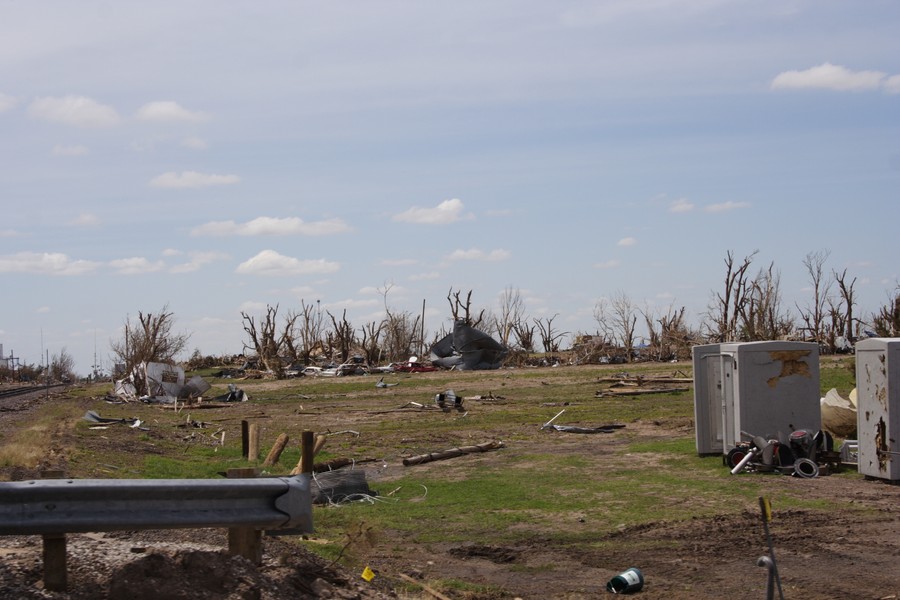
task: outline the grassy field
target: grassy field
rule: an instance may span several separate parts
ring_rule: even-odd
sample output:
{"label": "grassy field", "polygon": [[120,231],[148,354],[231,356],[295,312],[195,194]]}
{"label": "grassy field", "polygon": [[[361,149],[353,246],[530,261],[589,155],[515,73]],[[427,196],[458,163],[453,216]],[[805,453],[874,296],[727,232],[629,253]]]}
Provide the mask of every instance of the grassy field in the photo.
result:
{"label": "grassy field", "polygon": [[[358,460],[374,493],[366,501],[314,507],[315,535],[299,542],[313,552],[355,568],[368,563],[396,561],[419,550],[477,541],[497,547],[540,545],[572,552],[609,551],[616,532],[661,522],[677,523],[754,509],[758,497],[771,491],[775,477],[732,477],[719,457],[698,457],[694,445],[692,391],[617,397],[597,396],[609,384],[600,380],[625,371],[634,376],[691,376],[689,363],[570,367],[384,376],[395,387],[377,388],[378,375],[335,378],[216,380],[209,396],[224,393],[232,383],[248,393],[250,401],[217,408],[185,407],[181,411],[138,403],[110,404],[104,401],[109,384],[71,390],[67,401],[45,405],[29,427],[0,440],[0,465],[33,460],[39,448],[55,447],[70,477],[215,478],[231,467],[258,466],[280,433],[292,438],[279,463],[265,472],[285,476],[300,458],[299,441],[303,429],[326,434],[328,441],[316,462],[342,458]],[[777,504],[781,510],[824,510],[848,507],[841,498],[810,494],[801,488],[779,487]],[[404,467],[405,457],[489,441],[503,441],[503,449]],[[846,358],[821,362],[822,393],[833,387],[846,396],[855,384]],[[260,460],[247,462],[241,455],[240,421],[247,420],[261,426]],[[541,425],[564,410],[554,423],[590,427],[612,424],[625,426],[610,433],[578,434],[540,429]],[[87,409],[112,418],[140,418],[146,431],[117,424],[100,430],[80,418]],[[465,398],[462,412],[432,409],[434,395],[448,389]],[[668,541],[649,538],[632,543],[649,552],[664,550]],[[440,582],[444,590],[468,584],[452,577]],[[832,477],[859,477],[854,471]]]}

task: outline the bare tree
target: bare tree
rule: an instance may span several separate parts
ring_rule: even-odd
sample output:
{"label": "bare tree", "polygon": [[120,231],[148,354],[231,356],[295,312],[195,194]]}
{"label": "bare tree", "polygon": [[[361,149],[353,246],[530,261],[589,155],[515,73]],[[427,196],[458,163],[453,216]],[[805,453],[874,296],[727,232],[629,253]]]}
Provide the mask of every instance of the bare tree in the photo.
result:
{"label": "bare tree", "polygon": [[561,341],[568,332],[563,332],[555,331],[553,327],[553,321],[559,314],[553,316],[548,318],[535,318],[533,321],[539,331],[544,352],[549,353],[554,353],[558,352]]}
{"label": "bare tree", "polygon": [[692,337],[685,323],[685,306],[677,310],[671,304],[664,314],[658,314],[648,308],[641,311],[649,336],[649,352],[658,360],[668,360],[672,358],[689,358]]}
{"label": "bare tree", "polygon": [[524,301],[521,296],[519,289],[509,286],[504,289],[499,299],[500,313],[497,319],[497,330],[500,341],[503,345],[509,347],[509,342],[514,330],[515,325],[523,321],[524,317]]}
{"label": "bare tree", "polygon": [[513,323],[513,330],[516,342],[516,345],[521,351],[529,353],[534,352],[535,348],[535,326],[529,324],[524,320]]}
{"label": "bare tree", "polygon": [[386,316],[381,330],[382,336],[382,347],[389,360],[406,359],[415,354],[416,348],[420,346],[419,341],[423,334],[420,330],[420,317],[407,311],[397,312],[391,309],[388,300],[389,293],[393,286],[392,282],[379,290],[383,297]]}
{"label": "bare tree", "polygon": [[453,292],[452,287],[448,292],[447,299],[450,304],[451,312],[454,321],[462,321],[467,325],[473,327],[478,327],[481,323],[484,317],[485,312],[483,309],[477,317],[473,317],[471,311],[471,302],[472,290],[468,292],[464,304],[460,298],[461,291]]}
{"label": "bare tree", "polygon": [[[133,322],[130,318],[126,319],[123,339],[111,341],[111,349],[116,361],[124,364],[126,373],[132,373],[139,364],[146,362],[174,362],[176,356],[184,350],[190,337],[188,333],[173,333],[175,319],[173,315],[166,304],[157,314],[139,312],[137,322]],[[144,389],[147,383],[143,381],[134,381],[138,389]]]}
{"label": "bare tree", "polygon": [[594,308],[594,317],[598,324],[598,333],[619,347],[624,351],[626,362],[632,362],[634,357],[634,348],[637,317],[637,307],[624,291],[620,290],[610,299],[603,297],[598,300]]}
{"label": "bare tree", "polygon": [[53,380],[63,382],[73,381],[75,377],[74,367],[75,363],[74,359],[64,346],[60,351],[51,357],[49,368],[49,375]]}
{"label": "bare tree", "polygon": [[371,322],[362,327],[361,332],[361,343],[367,363],[376,365],[380,363],[382,358],[381,337],[386,322],[383,320],[380,322]]}
{"label": "bare tree", "polygon": [[748,300],[749,287],[747,272],[758,250],[745,257],[740,264],[736,264],[733,252],[729,250],[724,260],[726,268],[723,293],[715,293],[715,297],[707,310],[704,326],[709,332],[712,338],[720,342],[737,340],[739,332],[738,323],[740,314]]}
{"label": "bare tree", "polygon": [[244,348],[253,350],[264,367],[273,373],[278,380],[284,377],[285,366],[283,358],[289,361],[293,360],[297,356],[287,356],[285,350],[289,348],[293,351],[293,340],[294,328],[298,315],[294,313],[289,313],[281,333],[277,332],[277,319],[278,305],[274,306],[267,305],[265,318],[261,319],[258,326],[255,318],[242,311],[243,327],[249,338],[249,343],[244,342]]}
{"label": "bare tree", "polygon": [[848,343],[853,343],[856,338],[854,331],[854,323],[853,310],[856,303],[854,288],[857,279],[854,277],[851,281],[847,282],[847,269],[844,269],[840,274],[833,272],[843,302],[844,312],[843,325],[844,323],[843,335]]}
{"label": "bare tree", "polygon": [[830,255],[830,250],[821,250],[808,253],[803,260],[803,264],[807,272],[812,289],[813,295],[812,304],[802,308],[797,306],[801,318],[806,325],[806,329],[814,340],[819,343],[823,342],[829,333],[825,331],[826,304],[828,304],[832,281],[826,279],[824,267]]}
{"label": "bare tree", "polygon": [[301,298],[301,308],[297,318],[299,323],[296,327],[296,336],[295,343],[299,344],[298,355],[305,365],[309,365],[314,351],[320,347],[324,349],[330,359],[330,348],[325,343],[324,336],[326,324],[320,302],[316,301],[315,305],[307,304]]}
{"label": "bare tree", "polygon": [[340,353],[342,363],[347,361],[349,357],[351,349],[356,340],[353,326],[349,322],[346,317],[346,310],[344,310],[340,322],[330,312],[326,311],[331,320],[333,327],[331,332],[331,336]]}
{"label": "bare tree", "polygon": [[753,280],[749,282],[745,296],[745,300],[739,307],[738,313],[739,321],[739,338],[745,341],[753,341],[779,339],[789,336],[795,328],[791,313],[783,308],[780,287],[780,274],[774,267],[774,262],[766,269],[761,269]]}
{"label": "bare tree", "polygon": [[891,294],[889,293],[887,302],[872,315],[872,325],[875,332],[879,337],[900,337],[900,285],[898,285]]}

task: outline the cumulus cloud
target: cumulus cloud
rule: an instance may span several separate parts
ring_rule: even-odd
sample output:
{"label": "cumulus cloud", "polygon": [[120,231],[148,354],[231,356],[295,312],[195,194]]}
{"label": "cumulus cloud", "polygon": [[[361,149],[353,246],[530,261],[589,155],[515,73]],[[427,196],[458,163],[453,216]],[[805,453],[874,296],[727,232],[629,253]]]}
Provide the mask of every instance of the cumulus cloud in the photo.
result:
{"label": "cumulus cloud", "polygon": [[472,215],[463,215],[464,206],[461,200],[457,199],[450,199],[442,202],[435,207],[429,208],[413,207],[403,212],[393,216],[393,221],[423,224],[447,224],[456,222],[463,219],[474,218]]}
{"label": "cumulus cloud", "polygon": [[742,209],[751,207],[749,202],[741,202],[727,201],[727,202],[708,205],[703,209],[707,212],[715,213],[728,212],[734,210]]}
{"label": "cumulus cloud", "polygon": [[55,156],[82,156],[88,154],[89,150],[86,146],[80,145],[68,145],[56,144],[52,150],[52,154]]}
{"label": "cumulus cloud", "polygon": [[637,244],[636,238],[632,237],[626,237],[621,239],[617,242],[617,246],[626,247],[633,246]]}
{"label": "cumulus cloud", "polygon": [[674,213],[678,213],[689,212],[694,209],[694,204],[685,199],[677,199],[671,203],[669,208],[669,212]]}
{"label": "cumulus cloud", "polygon": [[209,174],[192,171],[184,171],[180,173],[172,172],[163,173],[150,181],[150,185],[154,187],[167,188],[200,188],[221,185],[232,185],[240,182],[240,178],[235,175],[227,175]]}
{"label": "cumulus cloud", "polygon": [[138,110],[136,115],[139,120],[158,122],[175,122],[179,121],[196,122],[204,121],[210,119],[208,114],[198,111],[191,111],[181,106],[176,102],[172,101],[156,101],[145,104]]}
{"label": "cumulus cloud", "polygon": [[83,213],[78,216],[69,222],[69,225],[80,227],[94,227],[100,224],[100,220],[98,216],[90,213]]}
{"label": "cumulus cloud", "polygon": [[101,104],[89,97],[68,95],[63,97],[43,97],[35,99],[29,106],[28,111],[29,116],[49,121],[80,127],[90,128],[97,127],[108,127],[118,124],[120,117],[113,107]]}
{"label": "cumulus cloud", "polygon": [[88,273],[94,270],[100,265],[96,262],[83,260],[74,260],[62,253],[45,253],[22,252],[10,255],[0,256],[0,273],[25,273],[59,275],[80,275]]}
{"label": "cumulus cloud", "polygon": [[17,237],[22,234],[18,231],[11,229],[0,229],[0,238],[6,238]]}
{"label": "cumulus cloud", "polygon": [[618,267],[621,264],[619,260],[615,259],[611,259],[609,260],[593,264],[596,269],[609,269]]}
{"label": "cumulus cloud", "polygon": [[328,303],[325,307],[338,310],[349,309],[366,309],[379,306],[381,305],[380,300],[373,298],[369,299],[347,299]]}
{"label": "cumulus cloud", "polygon": [[188,148],[196,150],[204,150],[209,147],[208,143],[204,140],[198,137],[190,136],[183,139],[181,143],[182,146]]}
{"label": "cumulus cloud", "polygon": [[170,272],[178,274],[183,273],[188,273],[198,271],[201,267],[214,262],[228,258],[228,255],[223,253],[211,251],[209,252],[193,252],[188,255],[189,261],[175,265],[170,268]]}
{"label": "cumulus cloud", "polygon": [[487,252],[480,249],[473,248],[468,250],[458,249],[452,252],[447,258],[451,260],[466,260],[490,262],[508,260],[512,254],[508,251],[503,249],[497,249]]}
{"label": "cumulus cloud", "polygon": [[347,232],[353,229],[340,219],[331,219],[313,222],[306,222],[299,218],[294,217],[284,218],[259,217],[244,223],[237,223],[231,220],[225,221],[214,221],[198,226],[191,230],[191,236],[229,236],[233,235],[248,236],[268,236],[305,235],[309,236],[330,235]]}
{"label": "cumulus cloud", "polygon": [[10,95],[0,92],[0,113],[13,109],[18,104],[18,100],[14,97]]}
{"label": "cumulus cloud", "polygon": [[113,268],[118,275],[134,275],[161,271],[166,265],[161,261],[150,261],[143,257],[129,257],[131,258],[117,259],[109,262],[109,266]]}
{"label": "cumulus cloud", "polygon": [[886,79],[886,74],[878,71],[852,71],[842,66],[825,63],[802,71],[794,70],[782,72],[771,81],[771,89],[825,89],[837,91],[864,91],[878,89]]}
{"label": "cumulus cloud", "polygon": [[340,269],[340,264],[322,259],[299,259],[282,255],[273,250],[263,250],[255,256],[237,266],[236,272],[240,274],[278,276],[286,276],[333,273]]}

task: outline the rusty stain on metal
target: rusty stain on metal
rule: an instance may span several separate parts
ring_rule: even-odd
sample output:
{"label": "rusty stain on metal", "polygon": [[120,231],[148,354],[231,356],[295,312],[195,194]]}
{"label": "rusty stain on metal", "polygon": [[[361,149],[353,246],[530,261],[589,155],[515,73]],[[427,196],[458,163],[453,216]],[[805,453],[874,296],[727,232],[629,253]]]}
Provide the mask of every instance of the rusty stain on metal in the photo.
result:
{"label": "rusty stain on metal", "polygon": [[774,351],[769,353],[772,362],[781,362],[781,371],[778,375],[767,380],[767,384],[772,388],[776,387],[780,379],[793,375],[800,375],[808,378],[812,376],[808,364],[804,359],[809,356],[810,351],[806,350],[787,350],[783,351]]}
{"label": "rusty stain on metal", "polygon": [[876,426],[875,445],[878,458],[879,470],[883,471],[887,470],[887,462],[890,454],[888,451],[888,441],[886,437],[886,425],[883,418],[880,418]]}

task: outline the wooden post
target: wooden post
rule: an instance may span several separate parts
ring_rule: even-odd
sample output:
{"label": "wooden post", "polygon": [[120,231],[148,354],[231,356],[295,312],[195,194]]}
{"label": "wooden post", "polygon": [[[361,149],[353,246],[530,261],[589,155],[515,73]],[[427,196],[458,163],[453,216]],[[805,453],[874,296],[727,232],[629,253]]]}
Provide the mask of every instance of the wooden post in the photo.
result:
{"label": "wooden post", "polygon": [[314,453],[315,437],[313,432],[305,429],[302,433],[301,442],[301,458],[300,473],[305,474],[311,474],[313,470],[314,460]]}
{"label": "wooden post", "polygon": [[250,423],[248,429],[248,447],[247,460],[252,462],[258,460],[259,450],[259,423]]}
{"label": "wooden post", "polygon": [[[256,565],[262,564],[262,531],[251,527],[234,527],[228,529],[228,554],[242,556]],[[228,469],[225,475],[229,478],[254,478],[259,476],[259,468],[238,468]]]}
{"label": "wooden post", "polygon": [[249,422],[245,420],[241,420],[241,430],[242,452],[242,457],[247,459],[249,455]]}
{"label": "wooden post", "polygon": [[263,464],[264,467],[268,467],[272,466],[278,462],[281,455],[289,441],[289,436],[285,433],[280,434],[275,443],[269,452]]}
{"label": "wooden post", "polygon": [[[65,533],[42,534],[43,545],[44,587],[47,591],[59,592],[65,592],[67,588],[67,541]],[[41,471],[41,479],[60,479],[64,477],[64,472],[60,470]]]}

